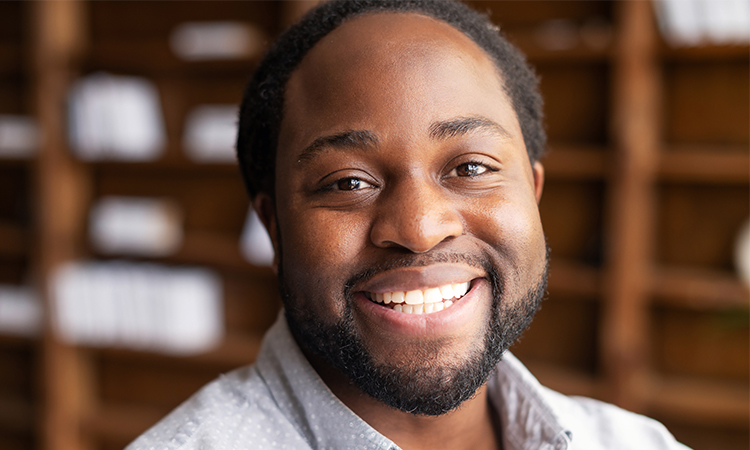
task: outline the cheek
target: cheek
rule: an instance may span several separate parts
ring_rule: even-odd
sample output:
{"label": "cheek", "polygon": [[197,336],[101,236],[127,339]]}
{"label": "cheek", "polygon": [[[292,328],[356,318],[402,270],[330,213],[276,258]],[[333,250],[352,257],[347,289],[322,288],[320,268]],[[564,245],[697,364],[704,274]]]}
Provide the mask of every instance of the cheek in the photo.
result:
{"label": "cheek", "polygon": [[490,245],[499,252],[502,259],[520,274],[525,272],[534,274],[538,273],[537,265],[543,264],[546,253],[546,247],[539,213],[535,202],[514,202],[503,198],[484,205],[476,205],[470,212],[471,219],[470,228],[473,234],[482,241]]}
{"label": "cheek", "polygon": [[340,298],[346,280],[353,275],[353,271],[356,266],[356,257],[366,239],[366,227],[361,220],[356,220],[352,215],[321,210],[312,210],[300,215],[292,213],[285,217],[279,217],[282,249],[282,262],[285,279],[294,296],[300,301],[313,298],[319,303],[321,299]]}

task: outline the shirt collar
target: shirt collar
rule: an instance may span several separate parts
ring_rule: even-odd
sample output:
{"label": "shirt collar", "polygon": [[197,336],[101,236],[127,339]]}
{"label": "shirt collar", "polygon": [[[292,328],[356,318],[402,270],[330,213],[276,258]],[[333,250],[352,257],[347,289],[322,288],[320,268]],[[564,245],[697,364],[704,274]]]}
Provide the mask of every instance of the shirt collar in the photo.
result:
{"label": "shirt collar", "polygon": [[487,385],[490,399],[501,418],[505,450],[528,449],[563,450],[570,448],[572,441],[572,432],[562,425],[562,420],[543,393],[545,389],[517,358],[507,351]]}
{"label": "shirt collar", "polygon": [[325,384],[309,363],[292,337],[282,311],[276,322],[265,336],[256,364],[256,368],[268,387],[277,405],[312,447],[321,449],[346,448],[369,449],[398,449],[396,445],[365,422],[338,399]]}
{"label": "shirt collar", "polygon": [[[317,374],[299,348],[289,330],[282,311],[274,324],[265,337],[256,364],[256,368],[268,387],[278,407],[310,444],[311,448],[399,449],[396,445],[365,422],[338,399]],[[489,397],[501,419],[505,450],[527,449],[564,450],[570,448],[572,433],[562,425],[560,419],[543,395],[543,388],[533,375],[510,352],[506,352],[488,384]]]}

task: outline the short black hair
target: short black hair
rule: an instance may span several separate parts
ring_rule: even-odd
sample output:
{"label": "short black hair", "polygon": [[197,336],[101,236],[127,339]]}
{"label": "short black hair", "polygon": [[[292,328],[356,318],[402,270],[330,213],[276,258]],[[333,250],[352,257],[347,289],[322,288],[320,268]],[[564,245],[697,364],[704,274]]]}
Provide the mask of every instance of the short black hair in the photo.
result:
{"label": "short black hair", "polygon": [[542,155],[547,144],[543,123],[542,99],[538,87],[538,79],[522,54],[500,34],[499,28],[493,24],[486,15],[480,14],[461,3],[451,0],[335,0],[323,3],[310,11],[296,24],[284,32],[269,49],[246,87],[240,109],[237,151],[240,168],[250,197],[254,198],[261,191],[273,196],[275,163],[280,125],[283,117],[285,87],[291,75],[311,48],[324,37],[347,20],[368,13],[396,12],[421,14],[444,22],[464,33],[486,52],[498,68],[506,92],[510,98],[519,122],[530,161],[535,163]]}

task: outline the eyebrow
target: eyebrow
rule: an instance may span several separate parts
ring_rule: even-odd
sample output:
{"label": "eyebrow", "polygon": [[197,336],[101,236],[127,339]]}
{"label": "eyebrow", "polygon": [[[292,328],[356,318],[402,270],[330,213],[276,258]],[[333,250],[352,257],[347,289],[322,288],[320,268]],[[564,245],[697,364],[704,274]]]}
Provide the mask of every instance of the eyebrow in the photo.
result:
{"label": "eyebrow", "polygon": [[298,162],[307,161],[311,159],[318,153],[326,148],[345,149],[353,149],[372,148],[377,146],[378,142],[377,136],[372,132],[365,130],[350,130],[332,135],[319,138],[314,141],[304,149],[303,149],[298,158]]}
{"label": "eyebrow", "polygon": [[[379,140],[373,132],[366,130],[350,130],[318,138],[302,150],[298,158],[298,162],[306,162],[313,159],[315,155],[327,149],[368,149],[377,147]],[[510,133],[498,123],[486,118],[477,116],[478,117],[461,117],[445,121],[435,122],[429,127],[429,137],[435,140],[446,140],[479,131],[483,131],[507,139],[511,137]]]}
{"label": "eyebrow", "polygon": [[429,128],[430,137],[436,140],[445,140],[469,134],[476,131],[484,131],[502,138],[508,139],[512,137],[509,132],[498,123],[483,117],[478,116],[476,117],[461,117],[454,119],[433,123]]}

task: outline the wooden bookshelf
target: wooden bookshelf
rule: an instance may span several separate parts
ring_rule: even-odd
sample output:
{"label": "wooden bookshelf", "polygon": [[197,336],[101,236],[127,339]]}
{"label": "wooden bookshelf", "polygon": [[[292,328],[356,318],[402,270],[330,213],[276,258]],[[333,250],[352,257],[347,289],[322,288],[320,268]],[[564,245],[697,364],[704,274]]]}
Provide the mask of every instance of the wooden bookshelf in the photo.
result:
{"label": "wooden bookshelf", "polygon": [[[684,442],[698,450],[712,448],[734,450],[741,439],[750,440],[748,372],[741,348],[750,338],[746,317],[750,306],[750,293],[732,269],[731,242],[742,218],[750,215],[749,101],[747,94],[749,46],[670,47],[658,34],[651,2],[547,1],[523,2],[469,1],[490,15],[537,67],[545,100],[550,149],[544,160],[547,184],[540,208],[552,254],[548,299],[534,324],[512,350],[544,384],[562,392],[602,399],[664,420]],[[253,362],[265,330],[273,321],[280,305],[272,270],[250,266],[242,256],[237,243],[249,204],[235,163],[205,164],[188,160],[182,142],[185,115],[198,104],[235,103],[260,54],[231,61],[192,62],[179,59],[170,49],[169,36],[175,26],[188,21],[240,20],[259,29],[265,46],[312,2],[191,2],[191,9],[179,2],[73,1],[0,2],[0,113],[34,114],[45,136],[33,161],[0,160],[0,170],[21,180],[12,188],[28,196],[24,207],[4,209],[0,192],[0,275],[17,283],[31,277],[42,294],[59,265],[80,258],[107,259],[121,256],[98,254],[87,241],[88,208],[99,198],[109,195],[167,197],[178,203],[185,214],[185,238],[174,256],[139,259],[172,266],[197,265],[212,268],[223,280],[227,336],[214,350],[187,358],[146,351],[71,345],[61,340],[49,321],[41,337],[0,336],[0,361],[21,361],[17,372],[0,381],[0,448],[13,441],[14,449],[85,450],[120,448],[218,373]],[[81,77],[99,71],[145,77],[153,81],[160,93],[168,141],[163,157],[144,163],[82,162],[67,146],[66,107],[68,88]],[[677,361],[698,341],[700,354],[718,354],[709,371],[694,361]],[[568,39],[565,45],[550,44],[550,36]]]}

